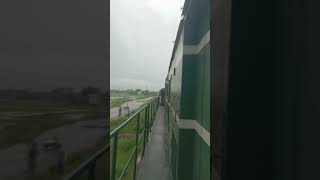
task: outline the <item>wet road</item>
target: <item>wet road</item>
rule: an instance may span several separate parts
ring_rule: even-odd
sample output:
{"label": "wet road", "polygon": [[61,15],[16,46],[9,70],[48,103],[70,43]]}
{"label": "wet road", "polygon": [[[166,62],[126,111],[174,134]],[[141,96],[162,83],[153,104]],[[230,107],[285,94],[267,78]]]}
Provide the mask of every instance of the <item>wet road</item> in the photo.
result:
{"label": "wet road", "polygon": [[[120,106],[123,107],[127,105],[129,106],[131,113],[134,109],[135,110],[139,108],[149,100],[153,98],[151,96],[150,98],[135,100],[130,101],[125,103]],[[115,107],[110,109],[110,120],[112,121],[118,118],[119,118],[119,107]],[[128,113],[128,111],[127,110],[123,110],[122,113],[121,117],[127,115]]]}

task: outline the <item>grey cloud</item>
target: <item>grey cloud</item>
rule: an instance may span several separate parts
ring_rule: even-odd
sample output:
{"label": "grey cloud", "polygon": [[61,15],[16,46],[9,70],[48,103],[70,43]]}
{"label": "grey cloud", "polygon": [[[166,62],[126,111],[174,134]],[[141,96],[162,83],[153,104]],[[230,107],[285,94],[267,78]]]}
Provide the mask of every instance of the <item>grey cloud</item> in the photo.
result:
{"label": "grey cloud", "polygon": [[1,80],[0,88],[16,88],[49,89],[59,86],[79,87],[85,85],[96,84],[105,88],[108,84],[108,59],[106,53],[107,36],[106,15],[106,1],[72,0],[56,0],[52,1],[46,0],[34,0],[30,1],[20,0],[2,0],[0,3],[0,20],[1,24],[0,33],[0,82]]}
{"label": "grey cloud", "polygon": [[[110,50],[111,56],[110,60],[111,70],[111,80],[110,82],[111,88],[123,89],[130,88],[145,88],[147,85],[150,89],[157,90],[164,86],[164,80],[167,72],[173,45],[172,41],[176,38],[175,37],[181,13],[180,8],[182,1],[176,0],[177,4],[166,0],[162,1],[169,7],[175,4],[175,7],[167,8],[170,10],[160,8],[166,8],[166,6],[156,6],[159,1],[155,0],[139,0],[133,3],[131,0],[111,0],[111,23],[110,35],[111,40],[110,44],[111,48]],[[169,11],[170,15],[162,14]],[[153,6],[149,3],[155,3]]]}

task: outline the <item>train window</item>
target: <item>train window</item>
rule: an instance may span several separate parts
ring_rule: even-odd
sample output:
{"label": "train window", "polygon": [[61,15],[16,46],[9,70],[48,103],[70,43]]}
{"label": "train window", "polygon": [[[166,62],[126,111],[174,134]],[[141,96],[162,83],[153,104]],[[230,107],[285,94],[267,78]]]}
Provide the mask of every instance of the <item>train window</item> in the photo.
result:
{"label": "train window", "polygon": [[176,74],[176,68],[174,68],[173,76],[174,75]]}

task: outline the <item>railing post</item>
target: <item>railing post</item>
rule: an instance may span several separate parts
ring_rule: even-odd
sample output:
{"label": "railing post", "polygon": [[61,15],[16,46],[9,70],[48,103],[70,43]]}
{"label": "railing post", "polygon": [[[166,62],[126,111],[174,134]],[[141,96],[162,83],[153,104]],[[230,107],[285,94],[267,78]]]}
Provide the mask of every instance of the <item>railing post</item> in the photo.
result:
{"label": "railing post", "polygon": [[153,104],[151,101],[150,108],[150,131],[151,133],[151,129],[153,124],[152,117],[153,108]]}
{"label": "railing post", "polygon": [[115,136],[114,134],[113,146],[112,159],[111,174],[112,172],[111,180],[115,180],[116,174],[115,176],[116,168],[116,164],[117,150],[118,134],[118,132],[116,132]]}
{"label": "railing post", "polygon": [[156,100],[155,98],[154,105],[154,121],[155,119],[157,107]]}
{"label": "railing post", "polygon": [[[148,136],[150,131],[151,131],[150,125],[151,126],[151,121],[150,121],[150,110],[151,110],[151,103],[148,105]],[[148,137],[149,137],[149,136]]]}
{"label": "railing post", "polygon": [[[151,110],[150,117],[151,127],[153,124],[153,100],[151,103]],[[150,130],[151,130],[151,129],[150,128]]]}
{"label": "railing post", "polygon": [[156,110],[157,106],[156,108],[156,99],[154,102],[154,119],[155,121]]}
{"label": "railing post", "polygon": [[88,176],[88,180],[95,180],[95,174],[96,160],[94,160],[91,165],[89,171]]}
{"label": "railing post", "polygon": [[141,113],[138,113],[137,118],[137,126],[136,139],[135,146],[136,144],[135,153],[134,170],[134,175],[133,180],[137,179],[136,178],[136,167],[137,163],[138,147],[140,146],[138,146],[139,130],[140,114]]}
{"label": "railing post", "polygon": [[155,99],[153,102],[153,123],[155,119],[155,112],[156,108]]}
{"label": "railing post", "polygon": [[154,102],[154,108],[153,121],[155,120],[156,108],[156,99]]}
{"label": "railing post", "polygon": [[145,148],[146,144],[146,140],[147,126],[147,106],[145,110],[144,123],[144,136],[143,147],[143,151],[142,156],[144,156]]}
{"label": "railing post", "polygon": [[148,105],[146,109],[147,109],[146,113],[147,111],[147,130],[146,128],[147,136],[147,142],[149,139],[149,125],[150,127],[149,120],[149,109],[150,105]]}

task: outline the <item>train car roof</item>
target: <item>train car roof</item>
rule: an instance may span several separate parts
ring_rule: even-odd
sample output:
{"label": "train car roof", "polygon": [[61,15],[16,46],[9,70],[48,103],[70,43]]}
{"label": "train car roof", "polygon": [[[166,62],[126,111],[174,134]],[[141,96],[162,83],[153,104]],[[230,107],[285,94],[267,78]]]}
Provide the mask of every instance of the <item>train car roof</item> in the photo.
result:
{"label": "train car roof", "polygon": [[[179,40],[183,25],[183,22],[184,18],[181,18],[178,29],[176,36],[176,37],[172,53],[169,67],[168,72],[169,72],[171,67],[174,56]],[[187,15],[189,5],[191,0],[185,0],[185,1],[182,12],[181,17],[184,17],[186,13]],[[167,81],[168,76],[166,79]]]}

